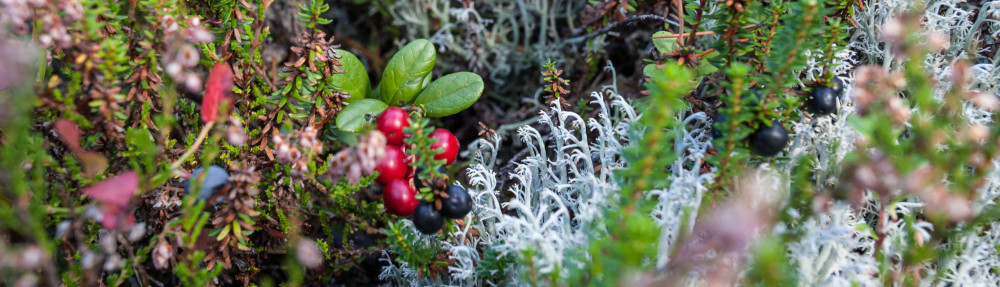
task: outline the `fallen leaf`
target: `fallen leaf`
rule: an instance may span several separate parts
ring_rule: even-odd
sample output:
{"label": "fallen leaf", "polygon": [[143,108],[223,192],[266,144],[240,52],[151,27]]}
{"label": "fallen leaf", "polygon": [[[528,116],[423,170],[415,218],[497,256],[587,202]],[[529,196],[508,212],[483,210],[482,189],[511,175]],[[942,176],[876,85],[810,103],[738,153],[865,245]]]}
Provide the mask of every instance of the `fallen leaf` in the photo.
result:
{"label": "fallen leaf", "polygon": [[83,166],[83,172],[84,176],[90,178],[102,173],[103,173],[108,166],[108,160],[102,155],[98,153],[94,152],[87,151],[83,151],[77,154],[81,161]]}
{"label": "fallen leaf", "polygon": [[81,132],[73,122],[69,120],[65,119],[59,119],[54,124],[54,129],[58,136],[69,149],[75,153],[78,153],[81,149],[80,141],[81,137]]}

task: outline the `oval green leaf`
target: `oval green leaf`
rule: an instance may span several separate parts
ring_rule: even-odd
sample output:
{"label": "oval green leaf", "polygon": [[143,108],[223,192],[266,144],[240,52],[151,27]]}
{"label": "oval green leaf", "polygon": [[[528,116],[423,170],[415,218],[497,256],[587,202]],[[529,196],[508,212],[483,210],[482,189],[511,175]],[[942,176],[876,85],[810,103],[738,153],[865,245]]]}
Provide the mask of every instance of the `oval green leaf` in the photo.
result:
{"label": "oval green leaf", "polygon": [[655,38],[658,37],[662,37],[675,35],[673,33],[666,31],[660,31],[653,34],[653,39],[652,41],[657,51],[662,54],[671,53],[675,51],[678,46],[677,38]]}
{"label": "oval green leaf", "polygon": [[[369,120],[380,113],[389,106],[380,100],[372,99],[362,99],[348,104],[343,110],[339,112],[336,118],[336,124],[340,130],[350,132],[359,132]],[[371,117],[366,117],[366,115],[371,115]]]}
{"label": "oval green leaf", "polygon": [[434,45],[425,39],[418,39],[406,45],[390,59],[383,74],[379,89],[382,101],[394,106],[411,102],[415,96],[420,93],[425,77],[429,76],[436,60],[436,55]]}
{"label": "oval green leaf", "polygon": [[350,96],[344,101],[349,103],[357,101],[368,97],[371,91],[371,84],[369,80],[368,74],[363,64],[353,53],[339,49],[335,49],[336,53],[342,56],[339,60],[342,69],[345,73],[336,73],[331,76],[329,82],[334,88],[343,92],[347,92]]}
{"label": "oval green leaf", "polygon": [[434,76],[430,73],[422,79],[419,90],[421,91],[429,85],[432,81],[432,76]]}
{"label": "oval green leaf", "polygon": [[420,106],[426,111],[426,115],[430,117],[441,117],[451,115],[459,112],[471,106],[481,95],[484,89],[484,85],[483,81],[479,75],[469,72],[459,72],[444,76],[434,81],[430,84],[418,95],[413,105]]}

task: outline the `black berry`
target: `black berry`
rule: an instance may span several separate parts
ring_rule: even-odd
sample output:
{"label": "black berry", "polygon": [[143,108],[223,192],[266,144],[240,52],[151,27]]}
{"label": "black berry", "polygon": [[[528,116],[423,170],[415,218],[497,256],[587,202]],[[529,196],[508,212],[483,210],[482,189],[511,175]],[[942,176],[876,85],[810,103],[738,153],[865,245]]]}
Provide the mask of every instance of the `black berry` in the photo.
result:
{"label": "black berry", "polygon": [[713,138],[720,138],[723,136],[721,131],[719,130],[718,126],[725,124],[728,120],[728,119],[725,115],[721,113],[717,113],[713,119],[712,129],[711,130],[711,134]]}
{"label": "black berry", "polygon": [[829,83],[835,95],[839,95],[843,93],[844,87],[844,83],[837,77],[833,77],[833,78]]}
{"label": "black berry", "polygon": [[837,102],[837,98],[834,89],[828,86],[822,85],[813,88],[807,100],[806,104],[809,111],[818,116],[824,116],[836,112]]}
{"label": "black berry", "polygon": [[457,185],[448,185],[446,191],[448,198],[441,198],[442,203],[441,214],[445,217],[453,219],[461,219],[472,210],[472,200],[468,192],[463,188]]}
{"label": "black berry", "polygon": [[788,143],[788,131],[782,126],[780,122],[774,121],[772,126],[761,125],[755,132],[750,135],[750,148],[752,152],[762,156],[774,156],[784,149]]}
{"label": "black berry", "polygon": [[[429,186],[424,184],[424,180],[422,177],[424,169],[423,167],[418,167],[420,168],[416,168],[416,170],[414,174],[414,179],[413,177],[415,187],[418,192],[422,188],[427,187]],[[443,166],[439,166],[437,170],[439,174],[446,175],[447,173],[446,169]]]}
{"label": "black berry", "polygon": [[[208,169],[207,176],[201,184],[199,193],[198,193],[197,198],[201,200],[207,200],[211,198],[223,188],[228,182],[228,174],[225,169],[217,166],[210,166]],[[193,182],[197,181],[203,172],[203,168],[198,168],[193,171],[185,186],[185,192],[190,193]]]}
{"label": "black berry", "polygon": [[416,208],[413,215],[412,220],[416,228],[421,232],[425,234],[433,234],[438,232],[443,226],[445,222],[444,218],[439,211],[435,209],[433,203],[422,201]]}

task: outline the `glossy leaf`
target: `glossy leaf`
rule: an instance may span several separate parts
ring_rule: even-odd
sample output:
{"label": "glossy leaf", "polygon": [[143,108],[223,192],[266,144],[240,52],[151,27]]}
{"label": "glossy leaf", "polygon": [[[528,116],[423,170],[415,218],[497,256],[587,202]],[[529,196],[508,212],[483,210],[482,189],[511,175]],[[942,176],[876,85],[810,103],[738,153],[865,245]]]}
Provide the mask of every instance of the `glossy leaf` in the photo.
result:
{"label": "glossy leaf", "polygon": [[388,108],[388,105],[381,101],[374,99],[363,99],[349,104],[337,115],[336,124],[340,130],[350,132],[356,132],[360,130],[364,127],[365,123],[369,122],[369,118],[373,118],[387,108]]}
{"label": "glossy leaf", "polygon": [[436,60],[434,45],[427,40],[419,39],[406,45],[390,59],[384,72],[380,86],[380,99],[387,104],[394,106],[411,102],[415,96],[420,93],[423,83],[430,74]]}
{"label": "glossy leaf", "polygon": [[339,60],[342,69],[345,73],[336,73],[330,77],[330,84],[336,89],[341,91],[350,93],[350,97],[344,102],[354,102],[368,97],[371,91],[371,84],[366,70],[362,63],[354,54],[344,50],[339,49],[335,49],[336,53],[342,56]]}
{"label": "glossy leaf", "polygon": [[214,66],[209,74],[206,84],[205,93],[202,100],[201,118],[206,123],[216,121],[219,114],[226,114],[226,112],[219,110],[221,105],[225,104],[230,109],[233,103],[232,96],[232,89],[234,85],[233,78],[233,73],[230,67],[225,63],[219,63]]}
{"label": "glossy leaf", "polygon": [[415,105],[420,106],[426,111],[427,116],[434,117],[441,117],[451,115],[459,112],[471,106],[481,95],[484,89],[484,84],[480,76],[476,74],[468,72],[460,72],[447,75],[434,81],[425,89],[421,92],[414,102]]}
{"label": "glossy leaf", "polygon": [[426,76],[425,76],[421,82],[419,91],[420,90],[421,91],[427,87],[432,81],[432,77],[433,75],[434,74],[430,73]]}

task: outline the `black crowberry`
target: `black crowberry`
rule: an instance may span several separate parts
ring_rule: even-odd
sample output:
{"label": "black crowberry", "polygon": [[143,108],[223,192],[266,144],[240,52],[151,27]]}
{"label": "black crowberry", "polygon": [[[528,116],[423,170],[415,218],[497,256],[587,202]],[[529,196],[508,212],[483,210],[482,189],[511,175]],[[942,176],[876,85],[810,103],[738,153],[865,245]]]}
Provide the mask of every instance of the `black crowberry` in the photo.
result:
{"label": "black crowberry", "polygon": [[[424,169],[423,167],[418,167],[415,172],[413,176],[413,179],[416,190],[419,192],[420,189],[429,186],[424,184],[424,180],[420,177],[423,173]],[[439,166],[437,170],[438,172],[439,173],[443,175],[447,175],[447,171],[443,166]],[[431,185],[433,183],[427,182]]]}
{"label": "black crowberry", "polygon": [[472,210],[472,200],[468,192],[460,186],[456,185],[448,185],[446,190],[448,197],[447,199],[441,197],[442,203],[441,214],[445,217],[453,219],[461,219]]}
{"label": "black crowberry", "polygon": [[711,134],[713,138],[720,138],[723,136],[721,131],[718,128],[719,125],[725,124],[728,120],[728,119],[725,115],[720,112],[721,113],[717,113],[713,119]]}
{"label": "black crowberry", "polygon": [[786,129],[778,121],[774,121],[772,125],[770,126],[761,125],[755,132],[750,135],[750,148],[752,152],[762,156],[773,156],[777,154],[787,146],[789,137]]}
{"label": "black crowberry", "polygon": [[416,208],[413,215],[412,220],[416,228],[421,232],[425,234],[433,234],[438,232],[443,227],[445,222],[444,218],[438,210],[436,210],[433,203],[422,201]]}
{"label": "black crowberry", "polygon": [[808,110],[817,116],[824,116],[836,112],[837,104],[837,97],[834,88],[825,85],[821,85],[813,88],[806,102]]}
{"label": "black crowberry", "polygon": [[833,77],[833,78],[829,83],[835,95],[839,95],[843,93],[844,87],[844,83],[837,77]]}

